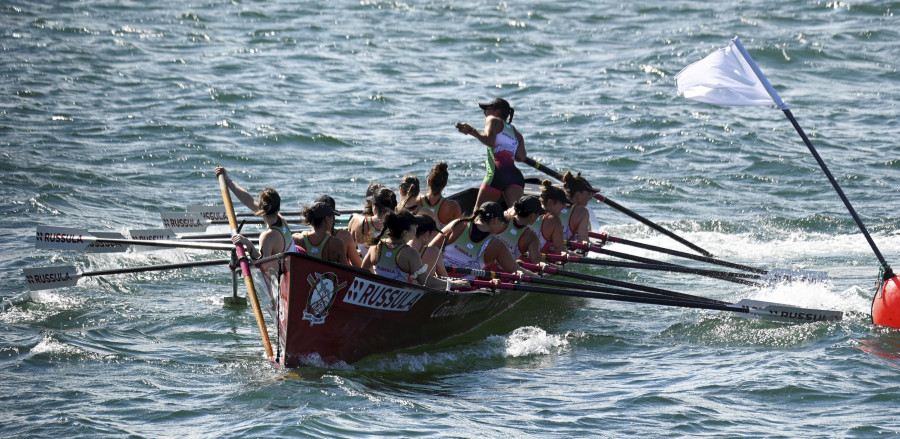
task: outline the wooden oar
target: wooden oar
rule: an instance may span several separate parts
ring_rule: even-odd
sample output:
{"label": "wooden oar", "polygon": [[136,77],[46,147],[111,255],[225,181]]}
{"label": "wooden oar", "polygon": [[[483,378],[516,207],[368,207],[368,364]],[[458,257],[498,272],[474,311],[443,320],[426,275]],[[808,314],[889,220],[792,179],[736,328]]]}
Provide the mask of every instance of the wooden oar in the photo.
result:
{"label": "wooden oar", "polygon": [[711,270],[706,270],[665,263],[656,264],[615,261],[600,259],[583,257],[565,254],[560,255],[550,254],[542,254],[542,258],[546,261],[551,262],[560,262],[565,263],[569,262],[603,266],[661,271],[677,272],[691,274],[695,274],[703,276],[756,287],[761,287],[762,285],[747,279],[760,279],[761,275]]}
{"label": "wooden oar", "polygon": [[[692,249],[705,256],[712,258],[713,254],[688,241],[672,232],[615,202],[595,191],[593,198],[631,217],[636,220]],[[541,165],[530,157],[526,157],[524,163],[562,182],[562,175],[555,171]]]}
{"label": "wooden oar", "polygon": [[80,272],[73,266],[63,266],[32,268],[23,270],[26,280],[31,291],[50,289],[74,286],[81,277],[109,275],[167,270],[208,266],[225,265],[229,263],[230,259],[211,260],[192,262],[134,267],[86,272]]}
{"label": "wooden oar", "polygon": [[[595,285],[516,274],[484,270],[447,266],[448,272],[475,276],[483,278],[498,279],[502,281],[516,281],[540,285],[544,285],[568,288],[572,288],[626,295],[638,297],[659,298],[668,298],[692,302],[725,304],[725,302],[707,298],[674,292],[662,289],[597,277],[592,277],[592,281],[627,288],[627,290],[617,289]],[[542,267],[535,264],[521,263],[522,267],[537,273],[542,271]],[[551,270],[547,270],[543,272],[561,274]]]}
{"label": "wooden oar", "polygon": [[[261,336],[262,342],[266,351],[267,359],[271,360],[274,356],[263,316],[260,307],[252,277],[250,270],[250,266],[243,245],[237,244],[233,246],[237,254],[243,276],[255,317]],[[237,234],[238,223],[235,215],[230,193],[225,181],[224,173],[219,175],[219,183],[222,196],[231,229],[233,234]]]}
{"label": "wooden oar", "polygon": [[551,288],[501,282],[497,280],[488,281],[480,280],[473,280],[472,285],[479,288],[507,290],[578,297],[627,302],[724,311],[746,314],[759,319],[783,322],[798,323],[805,323],[821,321],[840,321],[843,315],[842,311],[821,310],[796,307],[782,304],[745,299],[735,304],[704,303],[663,298],[636,297],[620,294],[618,289],[610,289],[612,293],[604,293],[587,291]]}

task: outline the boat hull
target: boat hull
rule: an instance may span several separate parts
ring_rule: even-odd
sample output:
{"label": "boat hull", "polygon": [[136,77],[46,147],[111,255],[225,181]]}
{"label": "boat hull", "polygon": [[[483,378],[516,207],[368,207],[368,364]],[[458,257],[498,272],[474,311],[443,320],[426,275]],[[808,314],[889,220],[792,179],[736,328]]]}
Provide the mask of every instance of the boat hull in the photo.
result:
{"label": "boat hull", "polygon": [[321,360],[327,363],[345,362],[352,363],[374,354],[380,354],[437,343],[448,338],[469,332],[512,308],[526,297],[526,293],[507,291],[446,292],[410,284],[375,275],[365,270],[327,262],[300,254],[281,254],[255,262],[253,274],[255,284],[261,296],[263,308],[268,310],[274,322],[278,349],[277,362],[288,367]]}

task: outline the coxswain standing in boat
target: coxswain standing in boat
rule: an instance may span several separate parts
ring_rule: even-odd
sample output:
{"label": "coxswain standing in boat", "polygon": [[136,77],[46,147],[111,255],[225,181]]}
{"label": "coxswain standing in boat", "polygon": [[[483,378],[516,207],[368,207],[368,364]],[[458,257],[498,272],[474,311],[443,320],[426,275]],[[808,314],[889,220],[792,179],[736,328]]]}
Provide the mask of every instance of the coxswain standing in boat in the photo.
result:
{"label": "coxswain standing in boat", "polygon": [[430,246],[440,248],[444,247],[443,260],[445,267],[456,267],[472,269],[482,269],[495,266],[508,273],[523,273],[529,275],[535,275],[519,267],[506,245],[500,239],[494,239],[496,234],[506,226],[506,219],[501,205],[496,202],[485,202],[472,214],[455,221],[444,228],[442,234],[438,236],[431,242]]}
{"label": "coxswain standing in boat", "polygon": [[261,216],[267,228],[259,237],[259,250],[255,247],[252,241],[240,234],[235,234],[232,238],[233,243],[244,245],[251,258],[257,259],[285,252],[300,252],[294,242],[286,220],[280,214],[280,206],[281,200],[277,191],[271,188],[264,189],[255,200],[250,193],[238,185],[229,177],[225,168],[221,166],[217,166],[214,171],[216,176],[223,175],[225,180],[226,186],[241,202],[258,216]]}
{"label": "coxswain standing in boat", "polygon": [[371,207],[371,215],[355,215],[349,220],[348,229],[356,244],[360,255],[364,257],[368,251],[369,242],[372,237],[380,233],[383,229],[383,218],[388,214],[394,212],[397,206],[397,201],[396,196],[392,190],[382,187],[380,187],[375,190],[373,195],[367,197],[367,202]]}
{"label": "coxswain standing in boat", "polygon": [[479,206],[485,202],[500,200],[501,195],[507,206],[511,206],[524,194],[524,178],[521,172],[515,165],[515,161],[524,161],[526,157],[525,141],[523,137],[511,123],[514,115],[514,110],[507,101],[501,98],[496,98],[486,103],[479,103],[485,117],[485,127],[484,132],[480,132],[472,126],[464,123],[459,123],[455,125],[461,133],[471,135],[487,146],[486,175],[477,196],[475,206]]}
{"label": "coxswain standing in boat", "polygon": [[420,191],[420,182],[417,176],[411,175],[407,175],[402,180],[398,188],[401,201],[399,204],[401,208],[406,210],[415,215],[422,214],[434,217],[434,212],[429,209],[423,209],[418,202]]}
{"label": "coxswain standing in boat", "polygon": [[589,233],[592,227],[591,220],[591,213],[586,206],[593,197],[594,190],[587,180],[582,177],[580,173],[576,174],[567,171],[563,176],[564,187],[567,197],[572,203],[564,208],[559,215],[564,227],[563,238],[568,241],[589,241]]}
{"label": "coxswain standing in boat", "polygon": [[437,247],[431,247],[427,245],[437,236],[441,233],[432,217],[425,215],[419,214],[415,216],[417,224],[417,229],[415,238],[409,241],[409,245],[418,252],[423,262],[433,268],[433,273],[438,276],[447,276],[446,268],[444,267],[441,255],[441,249]]}
{"label": "coxswain standing in boat", "polygon": [[442,230],[446,225],[462,216],[461,207],[457,201],[443,197],[442,193],[448,182],[449,173],[447,162],[437,162],[427,178],[427,190],[426,194],[419,197],[418,201],[418,205],[433,212],[436,222],[437,229]]}
{"label": "coxswain standing in boat", "polygon": [[552,184],[549,180],[543,180],[540,198],[542,206],[547,212],[538,218],[537,221],[530,226],[537,235],[540,240],[540,253],[560,254],[565,250],[564,235],[564,226],[560,217],[562,210],[567,206],[568,200],[564,190]]}
{"label": "coxswain standing in boat", "polygon": [[[361,267],[361,255],[360,255],[355,242],[350,233],[346,228],[335,228],[333,225],[330,230],[330,234],[339,239],[343,245],[348,264],[357,267]],[[335,200],[330,195],[322,195],[315,200],[316,203],[321,202],[328,204],[337,213]]]}
{"label": "coxswain standing in boat", "polygon": [[331,234],[337,217],[340,213],[326,202],[319,201],[302,209],[305,224],[310,225],[313,229],[293,234],[294,243],[299,247],[304,249],[308,255],[327,261],[348,264],[343,242]]}
{"label": "coxswain standing in boat", "polygon": [[398,212],[390,212],[383,218],[384,227],[380,234],[369,241],[369,250],[363,261],[362,267],[378,275],[405,282],[415,283],[433,288],[444,289],[466,289],[470,287],[470,283],[463,279],[450,279],[444,280],[433,277],[429,266],[423,263],[418,252],[407,243],[416,237],[417,221],[415,216],[404,209]]}
{"label": "coxswain standing in boat", "polygon": [[532,195],[524,195],[514,205],[504,213],[507,220],[506,226],[497,233],[496,237],[504,243],[514,258],[535,264],[541,262],[540,248],[541,244],[540,239],[534,231],[529,227],[536,222],[538,218],[546,212],[543,208],[539,197]]}

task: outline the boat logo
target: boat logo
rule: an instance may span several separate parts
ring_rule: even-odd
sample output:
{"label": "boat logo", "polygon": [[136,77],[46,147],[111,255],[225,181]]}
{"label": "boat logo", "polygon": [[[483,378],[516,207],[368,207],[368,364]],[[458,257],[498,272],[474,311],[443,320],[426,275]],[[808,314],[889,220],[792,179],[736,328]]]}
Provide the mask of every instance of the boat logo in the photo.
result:
{"label": "boat logo", "polygon": [[322,324],[325,320],[337,294],[340,290],[346,287],[347,282],[340,283],[335,273],[330,272],[323,274],[317,273],[309,275],[307,279],[310,284],[311,288],[302,319],[309,320],[311,325]]}

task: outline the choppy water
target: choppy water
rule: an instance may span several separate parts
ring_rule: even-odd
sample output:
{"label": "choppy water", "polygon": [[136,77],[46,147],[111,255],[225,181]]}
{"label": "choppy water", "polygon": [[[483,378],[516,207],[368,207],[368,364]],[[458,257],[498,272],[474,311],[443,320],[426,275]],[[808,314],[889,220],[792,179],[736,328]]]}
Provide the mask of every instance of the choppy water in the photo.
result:
{"label": "choppy water", "polygon": [[[33,249],[35,226],[52,225],[118,231],[160,227],[158,211],[221,201],[212,168],[221,163],[250,191],[275,186],[290,207],[329,192],[345,208],[356,208],[370,179],[394,184],[407,172],[423,177],[436,159],[451,164],[450,193],[479,183],[484,148],[453,130],[453,122],[482,123],[477,101],[501,95],[513,103],[530,155],[555,168],[580,171],[609,197],[728,260],[769,268],[826,270],[829,283],[783,285],[758,289],[703,278],[584,267],[578,270],[731,301],[752,298],[845,311],[844,322],[784,326],[706,311],[593,301],[553,303],[556,317],[524,316],[518,329],[423,353],[392,355],[348,367],[323,366],[284,371],[267,365],[250,310],[224,308],[220,298],[231,293],[230,278],[220,267],[84,279],[76,287],[37,293],[32,302],[0,312],[0,437],[361,437],[376,436],[533,437],[891,437],[900,433],[900,334],[872,326],[868,313],[878,268],[872,252],[788,121],[776,108],[722,108],[676,97],[673,74],[739,35],[806,130],[867,225],[888,261],[897,264],[900,247],[898,125],[898,3],[889,1],[829,2],[536,2],[513,2],[103,2],[4,2],[0,7],[0,223],[4,228],[0,298],[27,292],[21,268],[72,263],[84,271],[209,258],[207,252],[174,250],[91,255]],[[658,245],[678,246],[598,202],[593,208],[609,233]],[[635,253],[673,262],[652,252]]]}

